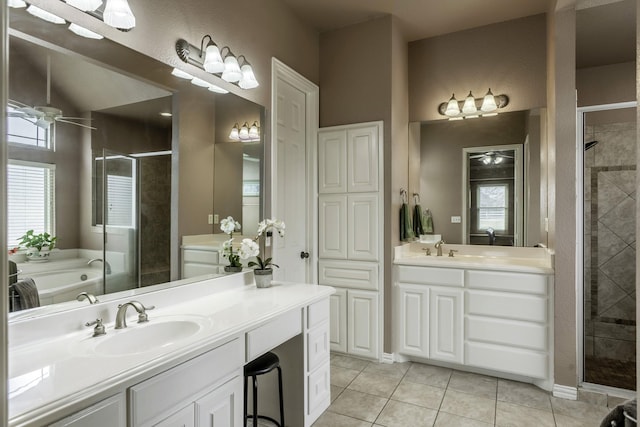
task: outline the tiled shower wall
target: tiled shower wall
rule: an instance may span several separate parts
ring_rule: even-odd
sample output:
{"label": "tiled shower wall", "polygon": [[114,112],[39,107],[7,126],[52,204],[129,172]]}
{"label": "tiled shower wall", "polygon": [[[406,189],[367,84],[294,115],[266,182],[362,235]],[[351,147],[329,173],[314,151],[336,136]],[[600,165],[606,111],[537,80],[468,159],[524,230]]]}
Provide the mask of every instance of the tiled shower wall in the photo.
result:
{"label": "tiled shower wall", "polygon": [[[636,170],[636,123],[616,123],[590,126],[585,128],[585,142],[597,140],[597,144],[585,153],[584,190],[584,221],[585,269],[584,273],[585,317],[585,358],[606,359],[624,362],[635,362],[635,337],[636,333],[635,310],[635,257],[636,245],[635,226]],[[589,382],[589,372],[584,376]]]}

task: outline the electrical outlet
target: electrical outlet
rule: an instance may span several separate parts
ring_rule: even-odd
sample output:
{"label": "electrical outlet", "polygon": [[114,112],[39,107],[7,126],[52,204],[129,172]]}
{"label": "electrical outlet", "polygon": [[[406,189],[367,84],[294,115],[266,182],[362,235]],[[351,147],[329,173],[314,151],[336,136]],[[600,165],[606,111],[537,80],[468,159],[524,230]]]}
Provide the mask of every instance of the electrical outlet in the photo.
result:
{"label": "electrical outlet", "polygon": [[214,216],[213,214],[209,214],[208,217],[208,224],[211,225],[214,223]]}
{"label": "electrical outlet", "polygon": [[459,216],[451,216],[451,223],[453,223],[457,224],[461,223],[461,217]]}
{"label": "electrical outlet", "polygon": [[213,222],[214,224],[218,224],[219,222],[219,216],[218,214],[214,214],[213,217]]}

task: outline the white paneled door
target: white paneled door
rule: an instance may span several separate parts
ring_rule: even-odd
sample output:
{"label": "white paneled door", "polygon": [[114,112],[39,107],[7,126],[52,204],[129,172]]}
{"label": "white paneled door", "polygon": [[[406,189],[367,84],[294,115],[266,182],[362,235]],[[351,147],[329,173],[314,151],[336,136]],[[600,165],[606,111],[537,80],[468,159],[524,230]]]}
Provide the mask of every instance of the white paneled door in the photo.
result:
{"label": "white paneled door", "polygon": [[315,152],[315,140],[317,133],[317,87],[275,59],[273,63],[273,102],[272,173],[273,179],[272,194],[272,216],[284,221],[286,225],[286,234],[284,238],[275,237],[273,250],[274,260],[280,267],[275,273],[275,279],[302,283],[316,281],[313,266],[317,257],[311,249],[315,247],[317,224],[317,205],[315,201],[316,173],[310,153]]}

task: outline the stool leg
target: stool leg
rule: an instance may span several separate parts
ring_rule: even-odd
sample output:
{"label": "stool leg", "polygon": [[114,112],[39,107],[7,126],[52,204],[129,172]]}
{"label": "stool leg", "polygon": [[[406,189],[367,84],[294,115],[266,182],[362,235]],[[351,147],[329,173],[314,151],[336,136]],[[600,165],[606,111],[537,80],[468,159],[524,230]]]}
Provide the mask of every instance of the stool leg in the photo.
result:
{"label": "stool leg", "polygon": [[284,416],[283,394],[282,375],[282,371],[280,366],[277,367],[278,373],[278,382],[279,392],[280,414],[280,427],[285,427]]}
{"label": "stool leg", "polygon": [[258,427],[258,410],[257,381],[257,377],[253,375],[253,427]]}
{"label": "stool leg", "polygon": [[243,427],[247,427],[247,410],[248,384],[248,378],[246,375],[244,378],[244,414]]}

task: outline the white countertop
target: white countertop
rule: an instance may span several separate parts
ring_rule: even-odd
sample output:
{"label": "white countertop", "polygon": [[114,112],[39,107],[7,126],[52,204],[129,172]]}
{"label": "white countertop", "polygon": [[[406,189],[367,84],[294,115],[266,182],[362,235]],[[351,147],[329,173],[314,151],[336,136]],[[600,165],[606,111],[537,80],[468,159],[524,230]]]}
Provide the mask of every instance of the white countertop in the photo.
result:
{"label": "white countertop", "polygon": [[[554,274],[553,264],[554,260],[553,254],[546,248],[513,247],[499,246],[473,245],[443,244],[442,249],[442,256],[436,256],[436,250],[432,244],[428,244],[416,242],[395,247],[394,264],[399,265],[426,266],[434,267],[472,269],[534,273],[545,274]],[[431,248],[431,255],[426,256],[426,248]],[[448,256],[450,250],[456,251],[453,257]]]}
{"label": "white countertop", "polygon": [[[136,299],[146,305],[156,305],[156,309],[148,311],[149,323],[136,324],[134,309],[128,312],[128,328],[143,328],[173,319],[189,319],[197,322],[201,328],[196,334],[156,349],[135,354],[113,356],[95,352],[95,347],[104,339],[123,331],[112,328],[118,301],[98,304],[70,312],[10,323],[9,370],[9,426],[27,425],[35,420],[44,419],[58,409],[73,406],[91,396],[95,402],[150,376],[222,344],[230,339],[290,310],[300,308],[330,295],[333,291],[332,287],[276,282],[271,288],[259,289],[251,282],[253,275],[245,272],[140,295]],[[107,336],[91,337],[92,329],[81,324],[97,317],[103,317],[107,330]],[[12,334],[26,333],[34,335],[26,343],[11,339]]]}

